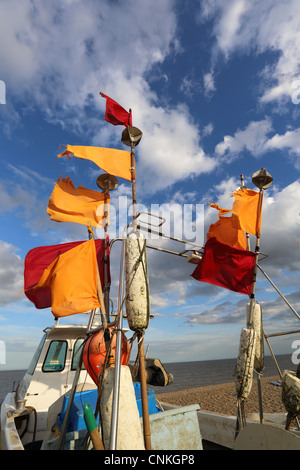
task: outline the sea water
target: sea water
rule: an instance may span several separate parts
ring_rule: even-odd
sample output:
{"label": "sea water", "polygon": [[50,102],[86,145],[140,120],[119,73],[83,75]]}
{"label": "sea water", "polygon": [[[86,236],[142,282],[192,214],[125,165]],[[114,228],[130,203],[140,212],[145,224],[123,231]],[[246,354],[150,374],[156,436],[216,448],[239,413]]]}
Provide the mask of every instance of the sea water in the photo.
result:
{"label": "sea water", "polygon": [[[165,370],[174,376],[174,380],[173,384],[163,387],[153,387],[156,393],[160,393],[176,391],[180,390],[224,383],[233,382],[236,359],[224,359],[220,360],[198,361],[192,362],[170,363],[164,363]],[[26,371],[24,370],[13,370],[11,371],[0,371],[0,403],[8,392],[15,390],[18,384],[22,379]],[[275,357],[281,371],[286,369],[296,371],[297,366],[293,364],[291,355],[279,355]],[[278,376],[278,371],[271,356],[265,356],[265,368],[262,374],[262,377]]]}

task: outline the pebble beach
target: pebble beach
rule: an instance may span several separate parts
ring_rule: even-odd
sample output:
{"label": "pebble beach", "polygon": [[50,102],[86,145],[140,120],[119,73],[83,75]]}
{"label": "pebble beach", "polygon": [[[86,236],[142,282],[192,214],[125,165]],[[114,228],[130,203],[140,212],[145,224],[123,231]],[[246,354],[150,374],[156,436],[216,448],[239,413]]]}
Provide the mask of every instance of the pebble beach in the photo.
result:
{"label": "pebble beach", "polygon": [[[236,416],[237,403],[235,385],[234,383],[221,384],[194,388],[172,392],[157,393],[156,397],[159,401],[181,406],[185,406],[193,404],[199,404],[201,410]],[[281,399],[281,387],[270,384],[270,382],[278,380],[278,376],[274,377],[261,378],[261,384],[263,408],[263,413],[287,413]],[[259,413],[258,391],[257,381],[254,377],[252,388],[249,396],[245,403],[245,409],[246,415],[252,413]]]}

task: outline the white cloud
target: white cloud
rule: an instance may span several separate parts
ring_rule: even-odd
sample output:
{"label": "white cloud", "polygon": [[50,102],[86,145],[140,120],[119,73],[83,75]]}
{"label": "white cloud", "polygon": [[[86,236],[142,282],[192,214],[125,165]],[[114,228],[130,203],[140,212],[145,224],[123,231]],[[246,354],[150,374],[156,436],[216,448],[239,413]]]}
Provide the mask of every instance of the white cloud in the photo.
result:
{"label": "white cloud", "polygon": [[142,149],[138,149],[139,165],[139,177],[144,188],[154,192],[159,189],[168,187],[178,181],[191,176],[211,172],[216,166],[216,160],[205,154],[204,150],[199,146],[200,136],[199,130],[194,126],[190,124],[190,116],[185,106],[181,105],[175,109],[169,110],[161,108],[156,108],[149,109],[149,116],[144,115],[146,132],[141,145],[143,145]]}
{"label": "white cloud", "polygon": [[219,22],[217,36],[219,46],[226,56],[229,50],[236,47],[237,37],[240,32],[243,17],[250,6],[249,1],[245,0],[232,0],[226,4],[226,6],[223,11],[223,14]]}
{"label": "white cloud", "polygon": [[0,241],[0,305],[5,305],[14,302],[20,301],[24,296],[20,292],[24,288],[23,277],[23,262],[17,254],[17,248],[10,244],[1,240]]}
{"label": "white cloud", "polygon": [[262,72],[262,90],[261,101],[265,103],[290,99],[293,92],[292,84],[295,79],[299,78],[300,70],[300,4],[298,0],[288,0],[284,2],[280,0],[229,0],[225,2],[221,0],[204,0],[201,4],[201,17],[202,21],[213,18],[215,22],[214,29],[216,40],[217,51],[214,51],[214,62],[217,67],[218,50],[228,61],[232,54],[238,51],[260,54],[266,52],[275,53],[271,63],[267,64]]}
{"label": "white cloud", "polygon": [[214,77],[213,72],[209,72],[205,74],[204,74],[203,78],[204,86],[204,92],[205,96],[210,97],[215,90],[216,90]]}
{"label": "white cloud", "polygon": [[238,129],[233,136],[227,135],[224,136],[223,141],[218,143],[215,148],[215,152],[217,156],[230,162],[243,152],[246,151],[250,152],[252,156],[259,157],[268,152],[278,150],[283,151],[287,151],[290,156],[294,158],[295,166],[298,170],[300,167],[300,163],[299,159],[300,155],[300,128],[288,130],[283,134],[278,134],[270,135],[273,131],[273,126],[269,117],[262,120],[250,122],[244,129]]}
{"label": "white cloud", "polygon": [[200,85],[197,80],[194,79],[187,76],[185,76],[182,80],[182,82],[180,86],[180,91],[182,91],[187,97],[192,98],[196,92],[197,93],[200,89]]}
{"label": "white cloud", "polygon": [[214,129],[214,127],[213,123],[210,123],[205,126],[204,126],[202,134],[204,137],[207,136],[211,135]]}
{"label": "white cloud", "polygon": [[[266,149],[278,149],[283,150],[288,149],[288,151],[300,157],[300,128],[296,128],[298,129],[291,130],[282,135],[276,134],[266,142]],[[298,167],[299,169],[299,164]]]}
{"label": "white cloud", "polygon": [[[28,109],[40,108],[48,120],[76,132],[83,144],[109,146],[122,134],[119,126],[115,128],[104,121],[105,100],[98,95],[100,91],[110,96],[127,109],[133,108],[133,125],[141,128],[145,136],[139,147],[137,162],[140,181],[144,190],[156,190],[174,184],[180,179],[208,172],[214,168],[214,160],[205,154],[199,142],[199,131],[185,107],[179,105],[171,107],[161,102],[151,90],[145,78],[146,74],[169,55],[181,50],[177,35],[177,21],[172,0],[148,2],[138,2],[134,0],[125,3],[105,1],[97,2],[92,0],[62,3],[57,0],[50,2],[4,0],[0,5],[0,48],[1,78],[5,81],[11,103],[20,103]],[[87,119],[86,112],[87,107],[89,111]]]}
{"label": "white cloud", "polygon": [[233,136],[225,135],[223,141],[216,145],[215,151],[218,156],[222,156],[222,158],[225,154],[229,161],[236,157],[240,152],[247,150],[254,156],[258,156],[266,151],[266,144],[268,140],[268,135],[272,130],[272,124],[269,118],[265,118],[264,120],[250,122],[246,128],[242,130],[237,130]]}

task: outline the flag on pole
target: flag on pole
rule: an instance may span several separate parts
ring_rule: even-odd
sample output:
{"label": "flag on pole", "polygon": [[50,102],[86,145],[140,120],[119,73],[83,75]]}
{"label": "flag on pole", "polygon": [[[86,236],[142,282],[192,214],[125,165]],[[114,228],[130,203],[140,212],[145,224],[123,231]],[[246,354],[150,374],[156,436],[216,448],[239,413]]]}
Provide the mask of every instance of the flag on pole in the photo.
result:
{"label": "flag on pole", "polygon": [[[76,190],[70,178],[59,178],[54,188],[49,200],[47,211],[51,219],[58,222],[73,222],[89,226],[89,223],[95,227],[105,225],[105,210],[108,210],[105,206],[105,194],[98,191],[89,190],[80,185]],[[107,204],[109,204],[109,195],[107,195]]]}
{"label": "flag on pole", "polygon": [[243,230],[248,233],[255,235],[260,234],[261,224],[261,202],[260,193],[247,188],[241,188],[232,195],[235,199],[232,209],[232,221],[233,227]]}
{"label": "flag on pole", "polygon": [[219,217],[224,215],[227,214],[233,210],[229,209],[225,209],[220,207],[219,206],[217,203],[210,203],[208,202],[209,205],[213,208],[214,208],[219,211]]}
{"label": "flag on pole", "polygon": [[58,155],[58,159],[66,155],[68,159],[72,156],[82,159],[86,159],[92,161],[104,171],[115,176],[131,181],[132,180],[131,173],[131,153],[128,151],[107,148],[86,146],[75,146],[67,145],[66,151]]}
{"label": "flag on pole", "polygon": [[232,226],[232,217],[225,217],[221,216],[217,222],[210,225],[207,235],[207,240],[214,237],[220,242],[236,248],[242,249],[246,250],[246,240],[244,231],[237,229]]}
{"label": "flag on pole", "polygon": [[[49,286],[46,286],[32,289],[40,279],[45,269],[60,255],[84,243],[84,241],[78,241],[61,244],[48,246],[37,247],[29,251],[25,257],[24,272],[24,291],[27,298],[34,304],[37,309],[41,309],[51,307],[52,303],[51,290]],[[96,255],[101,282],[104,286],[104,262],[105,240],[99,239],[95,239]],[[107,259],[108,282],[110,283],[110,270],[109,255]]]}
{"label": "flag on pole", "polygon": [[220,286],[239,293],[250,295],[252,290],[253,278],[256,254],[249,251],[233,248],[225,244],[221,243],[215,238],[210,238],[205,244],[203,257],[195,269],[192,275],[196,280]]}
{"label": "flag on pole", "polygon": [[44,271],[38,282],[33,288],[34,289],[49,287],[51,291],[51,311],[55,317],[63,317],[86,312],[95,308],[100,308],[97,293],[97,265],[95,243],[93,238],[58,256]]}
{"label": "flag on pole", "polygon": [[233,212],[231,209],[227,209],[221,208],[215,203],[209,203],[209,205],[219,211],[219,220],[215,223],[210,225],[209,229],[207,233],[207,239],[215,237],[219,241],[232,247],[243,249],[246,249],[246,240],[244,231],[234,227],[232,221],[232,216],[228,217],[223,215]]}
{"label": "flag on pole", "polygon": [[132,126],[132,113],[127,111],[115,101],[106,95],[101,92],[100,93],[101,96],[106,99],[106,103],[105,120],[110,123],[114,125],[124,125],[125,127]]}

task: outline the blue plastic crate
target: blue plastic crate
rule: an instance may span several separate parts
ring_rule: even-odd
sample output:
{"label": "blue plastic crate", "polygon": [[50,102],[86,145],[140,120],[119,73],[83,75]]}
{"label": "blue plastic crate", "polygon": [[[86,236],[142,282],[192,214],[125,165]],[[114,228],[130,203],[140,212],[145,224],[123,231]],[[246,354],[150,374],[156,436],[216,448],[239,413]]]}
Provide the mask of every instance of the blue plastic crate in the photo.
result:
{"label": "blue plastic crate", "polygon": [[[149,415],[154,414],[161,411],[156,405],[155,392],[151,389],[147,389],[148,405]],[[138,382],[133,383],[134,387],[136,398],[139,414],[140,418],[142,415],[142,410],[141,389],[141,384]]]}
{"label": "blue plastic crate", "polygon": [[[89,403],[93,411],[95,411],[98,393],[98,390],[90,390],[86,391],[80,392],[75,393],[73,403],[71,408],[67,432],[80,431],[78,430],[86,429],[84,418],[84,414],[83,410],[85,401]],[[66,394],[64,398],[61,413],[58,415],[56,424],[59,430],[61,430],[68,404],[70,396],[70,394]]]}
{"label": "blue plastic crate", "polygon": [[[86,428],[83,409],[86,401],[90,404],[92,410],[95,411],[98,394],[98,390],[89,390],[87,391],[79,392],[75,393],[73,403],[71,408],[67,432],[79,431]],[[151,389],[147,389],[149,414],[153,414],[162,411],[156,407],[155,392]],[[70,396],[70,394],[66,394],[64,397],[61,413],[57,416],[57,420],[56,424],[59,430],[61,430],[68,404]],[[135,392],[139,414],[140,418],[142,415],[141,384],[137,382],[133,384]]]}

